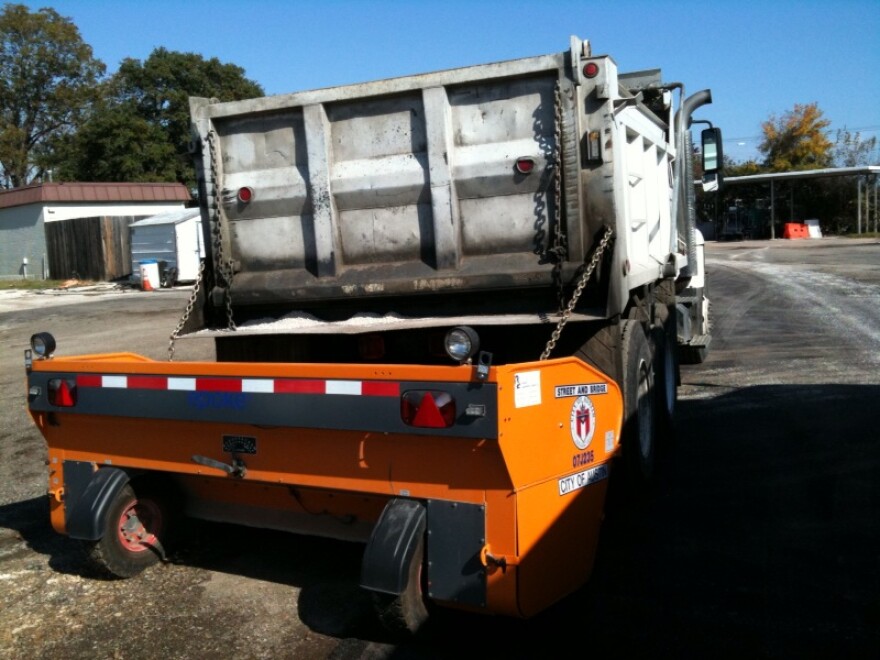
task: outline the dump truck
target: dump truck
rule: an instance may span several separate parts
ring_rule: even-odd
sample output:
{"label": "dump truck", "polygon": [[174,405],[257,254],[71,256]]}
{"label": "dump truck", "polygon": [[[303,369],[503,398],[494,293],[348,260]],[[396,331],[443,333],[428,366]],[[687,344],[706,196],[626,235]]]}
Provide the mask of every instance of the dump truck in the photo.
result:
{"label": "dump truck", "polygon": [[[687,96],[681,83],[663,83],[659,70],[620,74],[615,61],[574,36],[563,53],[235,102],[191,98],[192,139],[206,254],[189,302],[170,338],[167,362],[132,354],[63,355],[50,331],[35,334],[25,355],[29,411],[48,444],[51,526],[83,543],[91,560],[114,577],[131,577],[164,558],[181,516],[362,542],[361,586],[373,594],[379,618],[391,630],[415,633],[436,607],[530,618],[586,583],[593,569],[609,482],[637,494],[651,479],[657,446],[673,434],[679,361],[708,347],[708,308],[699,232],[695,230],[691,115],[712,98],[708,90]],[[704,186],[716,188],[721,132],[704,130]],[[214,341],[216,361],[174,361],[175,341]]]}

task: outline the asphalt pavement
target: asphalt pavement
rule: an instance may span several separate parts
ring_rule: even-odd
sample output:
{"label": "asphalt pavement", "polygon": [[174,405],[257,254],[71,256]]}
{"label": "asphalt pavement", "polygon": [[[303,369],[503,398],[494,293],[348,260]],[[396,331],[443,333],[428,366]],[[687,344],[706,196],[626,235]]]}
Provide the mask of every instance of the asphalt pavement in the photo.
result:
{"label": "asphalt pavement", "polygon": [[[22,352],[32,332],[52,330],[62,352],[136,351],[161,360],[188,294],[186,290],[89,294],[0,296],[0,657],[135,658],[446,658],[473,657],[533,658],[553,656],[643,658],[880,658],[880,260],[880,241],[824,239],[813,241],[757,241],[706,244],[714,341],[705,364],[683,367],[674,443],[663,447],[654,489],[642,500],[612,499],[603,528],[597,564],[590,584],[535,618],[527,621],[451,614],[433,621],[421,639],[401,645],[386,638],[372,617],[367,597],[357,588],[360,545],[195,522],[174,560],[127,581],[105,581],[85,570],[75,543],[50,530],[45,492],[45,445],[26,414]],[[177,359],[213,359],[211,340],[178,341]]]}

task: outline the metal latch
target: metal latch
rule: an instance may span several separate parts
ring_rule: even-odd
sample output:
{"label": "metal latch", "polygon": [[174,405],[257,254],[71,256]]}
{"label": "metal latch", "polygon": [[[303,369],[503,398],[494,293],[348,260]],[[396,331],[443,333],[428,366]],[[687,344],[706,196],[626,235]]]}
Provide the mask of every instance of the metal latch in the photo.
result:
{"label": "metal latch", "polygon": [[200,455],[193,455],[192,460],[196,463],[211,468],[217,469],[227,473],[231,477],[242,478],[246,476],[247,471],[246,466],[242,460],[234,456],[231,464]]}

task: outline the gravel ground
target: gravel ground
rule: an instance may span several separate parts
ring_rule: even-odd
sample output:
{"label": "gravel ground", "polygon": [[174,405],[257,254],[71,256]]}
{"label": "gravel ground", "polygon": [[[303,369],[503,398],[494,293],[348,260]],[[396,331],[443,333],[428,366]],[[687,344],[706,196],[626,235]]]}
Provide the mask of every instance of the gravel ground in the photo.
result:
{"label": "gravel ground", "polygon": [[[483,617],[442,616],[419,641],[397,646],[382,634],[357,583],[361,547],[357,545],[195,522],[172,560],[128,581],[107,581],[87,571],[75,543],[51,531],[45,494],[45,446],[26,413],[22,352],[32,332],[51,330],[64,354],[129,350],[164,360],[168,337],[186,301],[187,290],[149,292],[102,290],[60,294],[0,293],[0,657],[137,658],[448,658],[486,654],[491,657],[530,658],[561,652],[619,657],[880,658],[880,413],[880,242],[868,240],[819,240],[707,244],[714,341],[706,363],[682,369],[676,444],[664,448],[653,494],[640,504],[611,502],[594,577],[588,586],[538,617],[525,622]],[[211,340],[178,341],[176,359],[213,359]]]}

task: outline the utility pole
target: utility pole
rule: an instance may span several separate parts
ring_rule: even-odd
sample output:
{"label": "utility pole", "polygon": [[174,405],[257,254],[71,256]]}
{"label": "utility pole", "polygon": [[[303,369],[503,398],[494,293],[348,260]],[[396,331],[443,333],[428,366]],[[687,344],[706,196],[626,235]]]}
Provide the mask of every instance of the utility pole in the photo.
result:
{"label": "utility pole", "polygon": [[771,211],[770,226],[770,234],[771,240],[775,240],[775,213],[776,209],[774,180],[772,178],[770,181]]}
{"label": "utility pole", "polygon": [[857,188],[858,192],[857,205],[857,232],[860,236],[862,232],[862,178],[858,176],[857,181]]}
{"label": "utility pole", "polygon": [[877,234],[877,178],[875,175],[874,180],[874,233]]}

